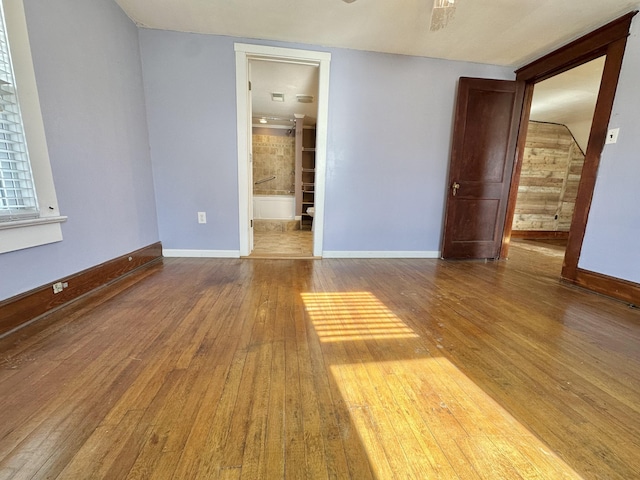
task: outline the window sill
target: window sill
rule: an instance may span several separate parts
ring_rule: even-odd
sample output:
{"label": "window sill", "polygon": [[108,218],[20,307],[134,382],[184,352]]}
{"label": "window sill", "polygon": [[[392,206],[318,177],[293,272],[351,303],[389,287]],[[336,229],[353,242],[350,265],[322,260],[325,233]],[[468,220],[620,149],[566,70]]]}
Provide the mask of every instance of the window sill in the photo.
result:
{"label": "window sill", "polygon": [[0,222],[0,253],[5,253],[46,244],[57,242],[62,240],[62,233],[60,224],[68,219],[66,216],[52,216],[50,217],[43,217],[36,219],[29,219],[7,222]]}

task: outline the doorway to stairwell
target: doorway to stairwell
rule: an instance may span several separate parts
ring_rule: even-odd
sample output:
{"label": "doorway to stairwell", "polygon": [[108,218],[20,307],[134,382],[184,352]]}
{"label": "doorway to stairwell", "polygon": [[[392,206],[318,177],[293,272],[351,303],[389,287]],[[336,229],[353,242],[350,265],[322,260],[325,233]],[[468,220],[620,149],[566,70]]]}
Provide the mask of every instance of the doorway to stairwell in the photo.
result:
{"label": "doorway to stairwell", "polygon": [[520,173],[526,140],[526,132],[535,85],[600,57],[605,58],[582,170],[577,192],[561,274],[563,280],[602,292],[618,289],[615,282],[607,280],[604,288],[600,279],[578,267],[601,155],[605,141],[631,21],[636,12],[631,12],[602,27],[518,69],[515,81],[463,78],[459,80],[444,226],[442,256],[448,259],[502,259],[508,257]]}
{"label": "doorway to stairwell", "polygon": [[574,212],[579,185],[605,61],[603,56],[538,83],[534,87],[520,174],[511,235],[513,246],[541,255],[540,260],[545,256],[564,257]]}

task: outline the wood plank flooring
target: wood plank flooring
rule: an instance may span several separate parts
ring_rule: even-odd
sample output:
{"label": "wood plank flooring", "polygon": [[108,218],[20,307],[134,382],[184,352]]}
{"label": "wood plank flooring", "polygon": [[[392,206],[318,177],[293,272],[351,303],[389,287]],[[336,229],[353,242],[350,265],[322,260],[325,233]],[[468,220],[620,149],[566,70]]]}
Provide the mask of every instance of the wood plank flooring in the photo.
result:
{"label": "wood plank flooring", "polygon": [[625,304],[558,283],[562,257],[533,244],[518,242],[507,262],[445,262],[437,260],[347,259],[304,260],[170,259],[133,275],[0,340],[0,479],[323,479],[436,479],[640,479],[640,311]]}

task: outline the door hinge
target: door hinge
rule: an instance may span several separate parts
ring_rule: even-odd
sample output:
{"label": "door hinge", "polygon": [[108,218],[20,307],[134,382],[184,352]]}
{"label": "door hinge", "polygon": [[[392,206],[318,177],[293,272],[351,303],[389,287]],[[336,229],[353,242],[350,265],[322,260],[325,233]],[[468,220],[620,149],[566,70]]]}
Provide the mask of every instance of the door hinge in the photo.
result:
{"label": "door hinge", "polygon": [[250,228],[253,228],[253,219],[251,219],[250,222]]}
{"label": "door hinge", "polygon": [[250,80],[248,83],[248,88],[250,92],[252,89],[252,85]]}

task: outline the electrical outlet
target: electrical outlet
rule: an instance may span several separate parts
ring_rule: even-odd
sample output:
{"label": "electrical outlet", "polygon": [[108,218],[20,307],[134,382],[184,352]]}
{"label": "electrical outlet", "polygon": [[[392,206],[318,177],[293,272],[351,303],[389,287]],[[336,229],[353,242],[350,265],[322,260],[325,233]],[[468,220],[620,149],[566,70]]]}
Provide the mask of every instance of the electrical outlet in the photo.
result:
{"label": "electrical outlet", "polygon": [[206,224],[207,223],[206,216],[206,212],[198,212],[198,223],[202,224]]}
{"label": "electrical outlet", "polygon": [[52,285],[53,293],[56,294],[60,293],[61,292],[66,288],[69,286],[68,282],[57,282]]}

